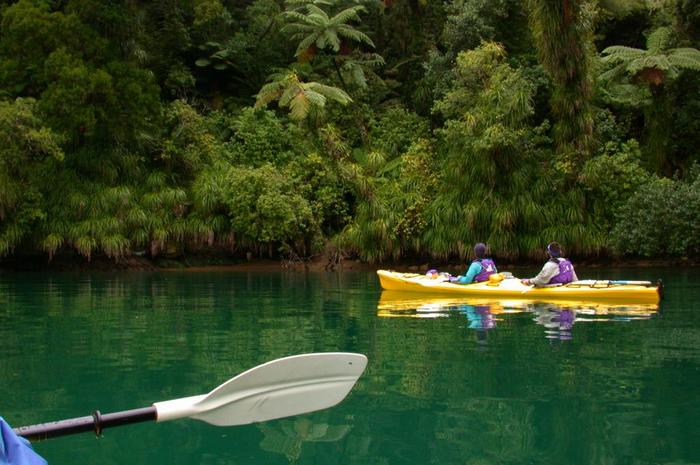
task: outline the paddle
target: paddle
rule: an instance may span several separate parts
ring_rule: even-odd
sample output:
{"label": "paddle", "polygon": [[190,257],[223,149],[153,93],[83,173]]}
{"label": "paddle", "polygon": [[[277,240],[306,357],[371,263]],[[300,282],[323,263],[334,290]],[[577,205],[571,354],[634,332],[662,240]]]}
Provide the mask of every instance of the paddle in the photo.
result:
{"label": "paddle", "polygon": [[659,286],[659,283],[653,283],[650,281],[642,281],[620,280],[611,280],[610,279],[609,284],[614,285],[637,285],[650,287],[652,286],[656,287]]}
{"label": "paddle", "polygon": [[567,287],[582,287],[603,288],[615,286],[630,285],[635,285],[649,287],[659,287],[662,282],[653,283],[650,281],[642,281],[620,280],[581,280],[566,284]]}
{"label": "paddle", "polygon": [[15,428],[15,433],[33,441],[93,430],[99,435],[104,428],[152,420],[164,421],[187,417],[198,419],[217,426],[241,425],[307,413],[334,406],[346,397],[366,367],[367,359],[364,355],[351,353],[311,353],[277,359],[247,370],[224,383],[207,394],[188,397],[155,403],[150,407],[105,414],[100,414],[98,410],[89,416]]}

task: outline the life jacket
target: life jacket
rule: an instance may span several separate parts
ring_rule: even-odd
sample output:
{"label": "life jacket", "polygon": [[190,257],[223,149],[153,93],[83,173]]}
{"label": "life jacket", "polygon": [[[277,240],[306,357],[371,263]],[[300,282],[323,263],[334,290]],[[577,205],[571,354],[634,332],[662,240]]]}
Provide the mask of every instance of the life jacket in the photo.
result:
{"label": "life jacket", "polygon": [[559,265],[559,273],[550,279],[548,284],[565,284],[569,283],[573,281],[574,268],[570,260],[563,258],[555,258],[550,259]]}
{"label": "life jacket", "polygon": [[494,261],[488,258],[483,259],[477,259],[472,262],[478,262],[481,264],[482,268],[479,274],[475,275],[474,282],[480,282],[487,281],[490,275],[494,274],[496,271],[496,267]]}

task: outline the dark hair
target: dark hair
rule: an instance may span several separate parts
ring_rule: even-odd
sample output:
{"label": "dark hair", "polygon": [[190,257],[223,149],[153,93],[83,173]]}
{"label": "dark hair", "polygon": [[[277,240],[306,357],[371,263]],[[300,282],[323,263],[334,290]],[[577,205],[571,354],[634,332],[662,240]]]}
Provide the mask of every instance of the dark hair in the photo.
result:
{"label": "dark hair", "polygon": [[547,247],[547,250],[550,256],[557,258],[561,256],[561,247],[559,243],[555,242],[551,242]]}
{"label": "dark hair", "polygon": [[474,253],[477,258],[485,258],[486,254],[486,245],[483,243],[477,243],[474,247]]}

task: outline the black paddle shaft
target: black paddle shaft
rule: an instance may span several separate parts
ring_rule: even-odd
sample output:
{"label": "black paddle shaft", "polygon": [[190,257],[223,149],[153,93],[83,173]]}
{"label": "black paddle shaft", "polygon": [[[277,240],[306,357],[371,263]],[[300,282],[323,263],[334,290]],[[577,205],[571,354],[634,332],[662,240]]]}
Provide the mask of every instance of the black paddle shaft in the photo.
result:
{"label": "black paddle shaft", "polygon": [[157,419],[157,412],[154,406],[106,414],[101,414],[97,410],[90,416],[81,417],[46,423],[15,428],[13,432],[29,440],[41,440],[70,434],[93,431],[98,437],[105,428],[153,420]]}

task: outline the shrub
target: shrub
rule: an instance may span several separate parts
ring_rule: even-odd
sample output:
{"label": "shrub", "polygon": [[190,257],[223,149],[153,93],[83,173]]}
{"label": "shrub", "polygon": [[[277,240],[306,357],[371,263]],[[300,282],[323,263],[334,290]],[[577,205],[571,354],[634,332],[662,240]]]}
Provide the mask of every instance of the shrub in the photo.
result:
{"label": "shrub", "polygon": [[221,175],[217,173],[209,173],[210,179],[206,176],[201,180],[206,186],[213,177],[217,188],[213,194],[225,209],[229,218],[232,231],[245,245],[265,245],[271,248],[275,244],[299,249],[304,254],[305,242],[315,233],[317,228],[311,205],[303,196],[295,180],[274,166],[267,164],[258,168],[242,167],[230,167]]}
{"label": "shrub", "polygon": [[581,183],[586,193],[590,211],[598,220],[605,229],[609,230],[612,225],[614,216],[636,190],[642,185],[649,182],[651,176],[641,167],[641,150],[636,140],[632,139],[623,143],[609,142],[602,147],[597,156],[591,159],[584,165],[580,178]]}
{"label": "shrub", "polygon": [[640,187],[638,191],[621,207],[611,234],[612,245],[617,253],[625,255],[636,255],[645,257],[662,256],[697,256],[700,252],[700,173],[696,173],[692,182],[677,181],[656,178]]}

